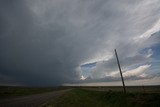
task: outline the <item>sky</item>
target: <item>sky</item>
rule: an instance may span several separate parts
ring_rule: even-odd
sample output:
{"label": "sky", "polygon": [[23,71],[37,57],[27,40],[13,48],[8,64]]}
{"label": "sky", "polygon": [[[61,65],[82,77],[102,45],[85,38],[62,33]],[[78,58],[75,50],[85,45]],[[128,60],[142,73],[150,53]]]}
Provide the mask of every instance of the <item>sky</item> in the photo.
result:
{"label": "sky", "polygon": [[126,86],[127,85],[160,85],[160,8],[160,0],[0,0],[0,85],[11,85],[34,86],[48,86],[71,85],[69,86],[82,85],[89,86],[93,85],[97,86],[104,85],[122,85],[114,51],[115,48],[117,50]]}

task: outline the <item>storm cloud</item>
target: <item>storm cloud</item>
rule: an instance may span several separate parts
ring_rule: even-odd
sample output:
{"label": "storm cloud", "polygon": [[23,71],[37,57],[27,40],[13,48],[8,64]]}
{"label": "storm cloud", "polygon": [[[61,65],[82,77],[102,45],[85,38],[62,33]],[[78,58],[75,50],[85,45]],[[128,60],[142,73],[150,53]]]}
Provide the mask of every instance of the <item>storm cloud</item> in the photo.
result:
{"label": "storm cloud", "polygon": [[[151,47],[160,42],[160,33],[159,35],[160,27],[160,0],[141,0],[143,1],[135,0],[136,1],[122,0],[118,1],[114,0],[46,0],[34,0],[30,1],[26,0],[1,0],[0,3],[0,70],[0,76],[3,76],[3,81],[11,80],[4,78],[9,78],[18,84],[31,86],[42,86],[61,85],[65,83],[75,83],[80,80],[82,75],[81,66],[90,63],[96,62],[93,75],[96,73],[96,78],[91,79],[100,79],[102,75],[116,71],[117,67],[114,57],[114,49],[117,49],[120,58],[124,68],[129,69],[128,67],[135,66],[136,63],[141,65],[153,61],[152,54],[154,54]],[[143,53],[144,48],[147,52]]]}

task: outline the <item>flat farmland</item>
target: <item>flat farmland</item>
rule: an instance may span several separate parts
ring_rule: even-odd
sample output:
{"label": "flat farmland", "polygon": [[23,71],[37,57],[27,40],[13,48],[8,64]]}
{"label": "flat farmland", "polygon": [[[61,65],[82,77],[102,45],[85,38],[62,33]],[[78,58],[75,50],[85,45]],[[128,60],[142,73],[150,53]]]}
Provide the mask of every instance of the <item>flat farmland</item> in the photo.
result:
{"label": "flat farmland", "polygon": [[127,93],[123,93],[123,87],[119,86],[93,86],[88,87],[84,86],[78,87],[30,87],[6,87],[2,86],[4,87],[0,87],[0,107],[15,107],[19,106],[24,107],[160,107],[160,86],[128,86],[126,87]]}
{"label": "flat farmland", "polygon": [[138,86],[134,86],[126,87],[127,91],[127,93],[124,93],[123,91],[123,87],[105,87],[101,86],[103,87],[74,87],[74,89],[68,92],[62,96],[57,99],[53,101],[52,100],[42,106],[45,107],[160,107],[160,86],[142,86],[144,87]]}

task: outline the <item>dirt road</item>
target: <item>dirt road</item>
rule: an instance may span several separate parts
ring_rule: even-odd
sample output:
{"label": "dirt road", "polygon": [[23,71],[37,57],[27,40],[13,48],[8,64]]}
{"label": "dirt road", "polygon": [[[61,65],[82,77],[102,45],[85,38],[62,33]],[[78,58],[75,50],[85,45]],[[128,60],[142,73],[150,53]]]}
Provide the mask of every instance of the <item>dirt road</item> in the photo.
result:
{"label": "dirt road", "polygon": [[66,92],[72,89],[66,89],[68,90],[63,90],[51,92],[38,94],[25,96],[16,98],[12,98],[8,99],[0,100],[0,107],[37,107],[48,101],[48,100],[57,98],[57,97],[61,96]]}

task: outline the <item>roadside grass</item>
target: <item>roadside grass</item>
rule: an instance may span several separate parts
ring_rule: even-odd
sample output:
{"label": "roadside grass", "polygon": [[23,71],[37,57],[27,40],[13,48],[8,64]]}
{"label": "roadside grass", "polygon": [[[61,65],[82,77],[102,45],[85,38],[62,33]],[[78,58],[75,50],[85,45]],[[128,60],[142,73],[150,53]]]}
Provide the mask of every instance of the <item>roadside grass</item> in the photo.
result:
{"label": "roadside grass", "polygon": [[28,95],[41,93],[55,91],[69,88],[67,87],[23,87],[9,86],[0,86],[0,99],[9,98],[13,97],[22,96]]}
{"label": "roadside grass", "polygon": [[[145,93],[160,93],[160,86],[126,86],[126,91],[131,93],[133,92],[136,93],[134,92]],[[110,90],[115,91],[119,91],[117,92],[123,91],[123,87],[121,86],[93,86],[89,87],[79,87],[77,88],[81,88],[89,90],[102,91],[108,91]]]}
{"label": "roadside grass", "polygon": [[43,107],[160,107],[160,93],[128,93],[124,94],[123,92],[111,91],[99,91],[89,90],[77,88],[78,89],[74,89],[67,93],[63,96],[62,96],[57,99],[49,101],[47,104],[43,105]]}

